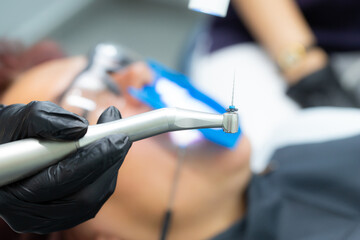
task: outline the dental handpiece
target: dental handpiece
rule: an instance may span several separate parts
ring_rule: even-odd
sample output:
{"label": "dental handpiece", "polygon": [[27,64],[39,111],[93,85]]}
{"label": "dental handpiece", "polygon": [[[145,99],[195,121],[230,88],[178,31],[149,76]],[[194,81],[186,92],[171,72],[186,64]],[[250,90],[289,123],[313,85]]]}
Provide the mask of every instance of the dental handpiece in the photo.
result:
{"label": "dental handpiece", "polygon": [[223,114],[213,114],[175,108],[162,108],[111,122],[90,126],[85,136],[76,141],[69,141],[65,142],[42,140],[29,138],[0,145],[0,187],[13,182],[27,177],[57,162],[64,157],[80,148],[106,136],[114,134],[124,134],[128,136],[131,141],[136,141],[166,132],[190,129],[209,128],[221,128],[228,133],[236,133],[239,127],[238,122],[238,113],[230,111]]}

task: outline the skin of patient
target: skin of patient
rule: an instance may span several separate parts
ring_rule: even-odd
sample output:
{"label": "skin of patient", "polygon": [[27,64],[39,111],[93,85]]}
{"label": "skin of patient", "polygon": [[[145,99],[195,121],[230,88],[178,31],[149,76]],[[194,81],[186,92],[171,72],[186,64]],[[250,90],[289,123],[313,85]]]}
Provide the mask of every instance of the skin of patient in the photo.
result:
{"label": "skin of patient", "polygon": [[[178,158],[178,149],[172,144],[167,133],[140,141],[134,143],[119,171],[116,190],[112,196],[105,204],[94,219],[88,221],[74,228],[61,232],[63,239],[69,240],[76,239],[149,239],[159,239],[163,217],[168,203],[173,177]],[[173,218],[167,239],[179,240],[188,239],[205,239],[210,238],[225,230],[242,217],[245,211],[244,194],[251,175],[249,166],[250,150],[250,144],[244,135],[236,148],[232,150],[221,147],[204,140],[187,148],[174,204]],[[48,62],[30,70],[22,75],[4,96],[2,100],[4,104],[27,103],[33,100],[56,102],[56,97],[60,95],[70,83],[73,78],[86,66],[86,59],[82,57],[74,57]],[[140,87],[151,79],[151,72],[144,63],[136,63],[121,72],[112,76],[123,90],[130,86]],[[124,118],[151,110],[150,108],[134,99],[124,91],[123,95],[110,98],[112,105],[118,108]],[[88,120],[90,124],[94,124],[101,111],[90,113]]]}

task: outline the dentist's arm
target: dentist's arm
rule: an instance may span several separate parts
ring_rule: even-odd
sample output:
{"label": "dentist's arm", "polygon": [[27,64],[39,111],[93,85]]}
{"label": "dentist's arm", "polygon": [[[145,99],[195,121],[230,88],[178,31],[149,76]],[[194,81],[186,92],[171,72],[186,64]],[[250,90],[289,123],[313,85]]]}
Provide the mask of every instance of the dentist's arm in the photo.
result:
{"label": "dentist's arm", "polygon": [[316,38],[297,4],[294,0],[278,0],[274,1],[262,0],[233,0],[233,4],[235,8],[256,40],[261,43],[279,67],[284,78],[289,86],[288,95],[303,107],[320,106],[338,106],[353,107],[357,105],[355,99],[350,94],[343,90],[336,76],[328,63],[328,57],[326,53],[322,48],[318,47]]}
{"label": "dentist's arm", "polygon": [[[294,0],[279,0],[275,1],[259,0],[248,1],[246,0],[233,0],[234,7],[245,23],[252,34],[265,48],[273,59],[279,64],[288,83],[293,84],[303,77],[324,67],[327,62],[327,55],[321,48],[315,47],[316,43],[316,39],[310,27],[303,16],[301,11]],[[297,54],[298,48],[302,47],[311,47],[304,56],[300,56],[292,62],[286,62],[287,54]]]}

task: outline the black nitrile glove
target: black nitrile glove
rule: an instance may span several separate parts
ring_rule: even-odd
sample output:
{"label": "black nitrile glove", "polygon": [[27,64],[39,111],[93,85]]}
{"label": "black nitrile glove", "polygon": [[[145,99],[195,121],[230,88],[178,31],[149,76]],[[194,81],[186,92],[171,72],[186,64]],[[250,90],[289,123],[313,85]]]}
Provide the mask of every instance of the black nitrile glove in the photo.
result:
{"label": "black nitrile glove", "polygon": [[338,81],[338,79],[331,66],[329,65],[324,68],[303,78],[299,82],[294,85],[289,87],[287,93],[290,97],[298,103],[301,107],[305,108],[319,106],[328,106],[351,107],[358,107],[355,98],[348,92],[344,90]]}
{"label": "black nitrile glove", "polygon": [[[99,140],[85,147],[70,155],[56,164],[45,169],[33,176],[0,188],[0,215],[15,232],[30,232],[43,234],[70,228],[89,219],[93,218],[115,189],[118,171],[131,145],[128,137],[121,135],[113,135]],[[73,140],[81,138],[87,131],[87,121],[80,117],[65,110],[50,102],[33,102],[26,105],[11,105],[0,110],[0,143],[4,143],[30,137],[54,140]],[[100,117],[98,123],[121,119],[120,113],[115,107],[109,107]]]}

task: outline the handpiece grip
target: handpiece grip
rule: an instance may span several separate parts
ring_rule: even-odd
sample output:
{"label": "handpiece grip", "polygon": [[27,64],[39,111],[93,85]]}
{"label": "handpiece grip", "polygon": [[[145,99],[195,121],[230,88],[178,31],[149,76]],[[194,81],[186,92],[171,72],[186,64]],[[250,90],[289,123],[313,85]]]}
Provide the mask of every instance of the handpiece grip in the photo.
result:
{"label": "handpiece grip", "polygon": [[42,169],[55,163],[60,159],[77,149],[77,141],[63,142],[48,141],[29,138],[30,139],[25,139],[0,145],[0,187],[15,181],[26,177]]}
{"label": "handpiece grip", "polygon": [[128,136],[131,141],[136,141],[162,133],[179,130],[201,128],[223,127],[223,116],[220,114],[214,114],[204,113],[173,108],[164,108],[107,123],[90,126],[85,136],[77,141],[62,142],[33,139],[24,139],[0,145],[0,187],[29,176],[57,162],[69,154],[76,151],[78,148],[83,147],[99,139],[112,134],[124,134]]}

